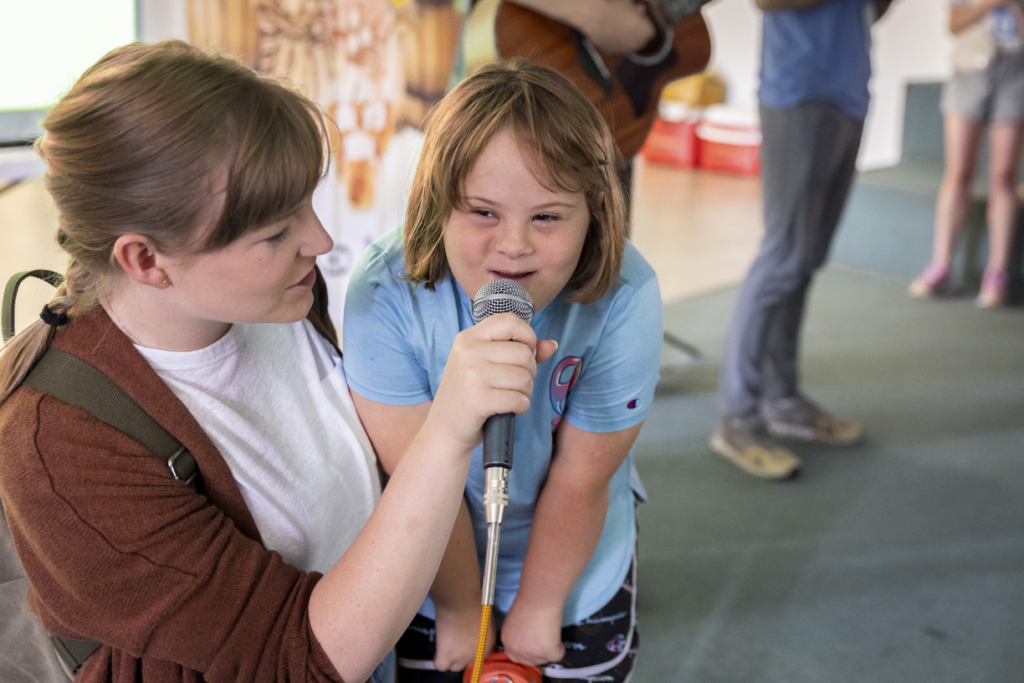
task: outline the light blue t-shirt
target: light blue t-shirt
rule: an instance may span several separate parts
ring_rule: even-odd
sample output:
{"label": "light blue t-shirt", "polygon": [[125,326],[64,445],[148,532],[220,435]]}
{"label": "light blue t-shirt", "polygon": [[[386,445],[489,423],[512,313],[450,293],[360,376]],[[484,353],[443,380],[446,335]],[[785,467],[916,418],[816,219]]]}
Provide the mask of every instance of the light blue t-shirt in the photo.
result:
{"label": "light blue t-shirt", "polygon": [[866,117],[869,101],[871,27],[877,14],[875,0],[832,0],[822,4],[803,9],[770,11],[764,13],[759,98],[762,105],[780,109],[789,108],[809,100],[825,100],[836,105],[851,117],[861,121]]}
{"label": "light blue t-shirt", "polygon": [[[627,243],[620,278],[599,301],[588,305],[567,303],[561,295],[534,316],[532,326],[539,339],[556,339],[560,345],[554,357],[539,366],[529,411],[516,420],[513,467],[509,479],[509,503],[501,531],[494,608],[506,614],[517,592],[534,510],[549,469],[555,430],[562,418],[581,430],[604,433],[619,431],[639,424],[647,414],[658,378],[662,329],[660,293],[655,273],[631,244]],[[363,397],[387,405],[416,405],[435,396],[456,334],[473,325],[471,299],[450,275],[437,284],[434,292],[400,279],[406,275],[400,228],[381,237],[365,251],[352,276],[345,304],[343,365],[350,387]],[[608,513],[599,545],[564,606],[564,625],[576,623],[602,608],[619,589],[632,561],[636,533],[635,494],[644,497],[631,452],[611,480]],[[482,501],[484,486],[481,447],[474,451],[465,495],[474,526],[481,567],[486,546],[486,526]],[[420,613],[433,619],[433,605],[428,597]]]}

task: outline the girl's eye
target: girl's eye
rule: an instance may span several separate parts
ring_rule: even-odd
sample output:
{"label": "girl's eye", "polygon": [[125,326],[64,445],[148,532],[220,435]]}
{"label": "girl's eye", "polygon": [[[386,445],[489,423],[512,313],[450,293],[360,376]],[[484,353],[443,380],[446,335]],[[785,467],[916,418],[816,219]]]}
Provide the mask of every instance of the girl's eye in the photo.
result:
{"label": "girl's eye", "polygon": [[278,244],[284,241],[288,235],[291,228],[286,227],[278,233],[266,239],[265,241],[271,244]]}
{"label": "girl's eye", "polygon": [[488,210],[482,209],[473,210],[473,213],[482,217],[487,218],[494,218],[494,213]]}
{"label": "girl's eye", "polygon": [[559,220],[559,217],[551,214],[539,214],[534,216],[533,220],[537,221],[546,222],[551,222]]}

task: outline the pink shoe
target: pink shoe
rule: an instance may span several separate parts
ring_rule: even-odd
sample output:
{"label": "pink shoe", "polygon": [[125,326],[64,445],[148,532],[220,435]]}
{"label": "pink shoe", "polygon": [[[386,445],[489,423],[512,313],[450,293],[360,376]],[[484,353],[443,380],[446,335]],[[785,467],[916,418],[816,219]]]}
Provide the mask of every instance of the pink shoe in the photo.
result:
{"label": "pink shoe", "polygon": [[940,264],[932,264],[911,283],[908,289],[908,294],[913,298],[928,298],[945,295],[949,292],[951,282],[950,271],[948,267]]}
{"label": "pink shoe", "polygon": [[986,271],[983,277],[979,293],[976,301],[976,305],[981,308],[986,308],[999,307],[1005,305],[1008,297],[1008,277],[1005,271],[990,272]]}

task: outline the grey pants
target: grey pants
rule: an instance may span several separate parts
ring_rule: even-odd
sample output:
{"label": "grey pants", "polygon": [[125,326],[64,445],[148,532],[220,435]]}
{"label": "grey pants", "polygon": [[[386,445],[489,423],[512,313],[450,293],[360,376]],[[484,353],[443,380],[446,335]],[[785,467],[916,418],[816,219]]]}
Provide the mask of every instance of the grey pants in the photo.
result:
{"label": "grey pants", "polygon": [[800,330],[809,286],[815,272],[824,262],[852,182],[864,122],[851,117],[834,105],[823,101],[809,101],[788,109],[760,108],[763,141],[761,149],[765,232],[759,251],[741,287],[727,339],[720,380],[720,397],[723,416],[745,417],[757,412],[762,403],[797,395],[799,387],[797,360]]}

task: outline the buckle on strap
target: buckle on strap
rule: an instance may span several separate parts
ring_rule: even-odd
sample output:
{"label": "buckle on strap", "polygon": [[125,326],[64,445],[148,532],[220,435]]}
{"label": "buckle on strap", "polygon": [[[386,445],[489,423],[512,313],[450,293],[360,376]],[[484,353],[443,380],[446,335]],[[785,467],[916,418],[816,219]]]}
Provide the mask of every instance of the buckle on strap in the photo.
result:
{"label": "buckle on strap", "polygon": [[167,464],[175,480],[183,481],[187,486],[193,486],[198,473],[198,467],[194,457],[184,446],[180,446],[167,460]]}

